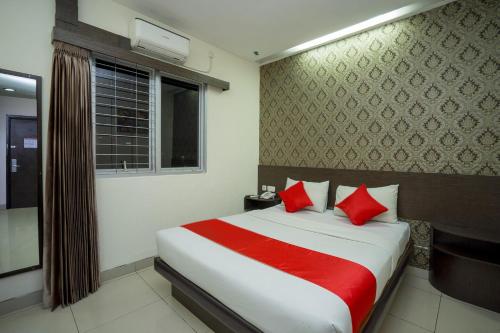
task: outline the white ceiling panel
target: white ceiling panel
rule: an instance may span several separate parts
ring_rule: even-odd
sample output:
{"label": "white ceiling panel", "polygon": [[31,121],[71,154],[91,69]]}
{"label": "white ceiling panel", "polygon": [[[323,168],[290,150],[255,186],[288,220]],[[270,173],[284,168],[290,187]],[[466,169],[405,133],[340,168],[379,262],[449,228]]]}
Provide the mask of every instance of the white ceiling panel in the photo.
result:
{"label": "white ceiling panel", "polygon": [[[115,1],[172,27],[247,59],[256,61],[276,55],[294,46],[402,7],[416,3],[415,0],[258,0],[251,1],[244,0],[115,0]],[[440,3],[440,0],[424,0],[425,4]],[[254,51],[260,52],[258,56],[254,56]]]}

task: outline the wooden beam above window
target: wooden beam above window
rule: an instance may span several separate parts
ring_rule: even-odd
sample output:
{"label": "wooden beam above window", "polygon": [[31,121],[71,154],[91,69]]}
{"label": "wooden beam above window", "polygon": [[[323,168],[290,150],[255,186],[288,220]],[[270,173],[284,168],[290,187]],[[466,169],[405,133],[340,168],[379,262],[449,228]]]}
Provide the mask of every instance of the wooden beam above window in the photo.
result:
{"label": "wooden beam above window", "polygon": [[78,0],[56,0],[56,24],[53,30],[52,40],[60,41],[103,54],[130,62],[135,63],[177,76],[219,88],[223,90],[229,90],[231,83],[216,78],[163,61],[145,56],[131,50],[130,39],[125,37],[85,23],[78,21]]}

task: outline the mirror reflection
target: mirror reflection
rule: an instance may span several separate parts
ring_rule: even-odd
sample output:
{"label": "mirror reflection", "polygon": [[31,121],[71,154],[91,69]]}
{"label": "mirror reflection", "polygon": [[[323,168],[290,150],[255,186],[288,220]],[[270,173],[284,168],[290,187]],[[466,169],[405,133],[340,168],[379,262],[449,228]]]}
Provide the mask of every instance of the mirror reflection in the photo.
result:
{"label": "mirror reflection", "polygon": [[37,130],[38,126],[37,111],[37,80],[26,77],[7,74],[0,71],[0,146],[2,151],[0,155],[0,275],[39,265],[39,247],[38,190],[39,173],[38,168],[38,151],[39,147]]}

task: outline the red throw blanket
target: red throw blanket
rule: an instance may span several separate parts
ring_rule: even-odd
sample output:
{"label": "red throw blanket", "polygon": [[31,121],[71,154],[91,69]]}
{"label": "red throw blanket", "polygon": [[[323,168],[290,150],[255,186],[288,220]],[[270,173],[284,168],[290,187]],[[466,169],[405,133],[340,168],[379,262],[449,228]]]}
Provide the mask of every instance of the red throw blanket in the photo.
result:
{"label": "red throw blanket", "polygon": [[219,220],[213,219],[184,225],[183,227],[199,235],[247,257],[251,258],[272,267],[315,284],[335,294],[345,302],[350,310],[353,333],[358,332],[364,320],[369,313],[375,301],[376,287],[376,280],[373,274],[365,267],[357,263],[341,258],[294,245],[247,230]]}

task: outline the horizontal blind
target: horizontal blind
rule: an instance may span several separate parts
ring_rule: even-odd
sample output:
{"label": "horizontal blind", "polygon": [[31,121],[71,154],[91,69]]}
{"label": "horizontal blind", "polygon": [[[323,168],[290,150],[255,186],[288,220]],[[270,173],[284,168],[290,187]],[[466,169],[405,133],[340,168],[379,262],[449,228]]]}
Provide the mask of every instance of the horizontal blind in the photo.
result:
{"label": "horizontal blind", "polygon": [[153,83],[151,71],[140,69],[137,65],[125,64],[112,59],[95,58],[94,74],[95,136],[96,170],[119,172],[145,170],[152,170],[153,114]]}

